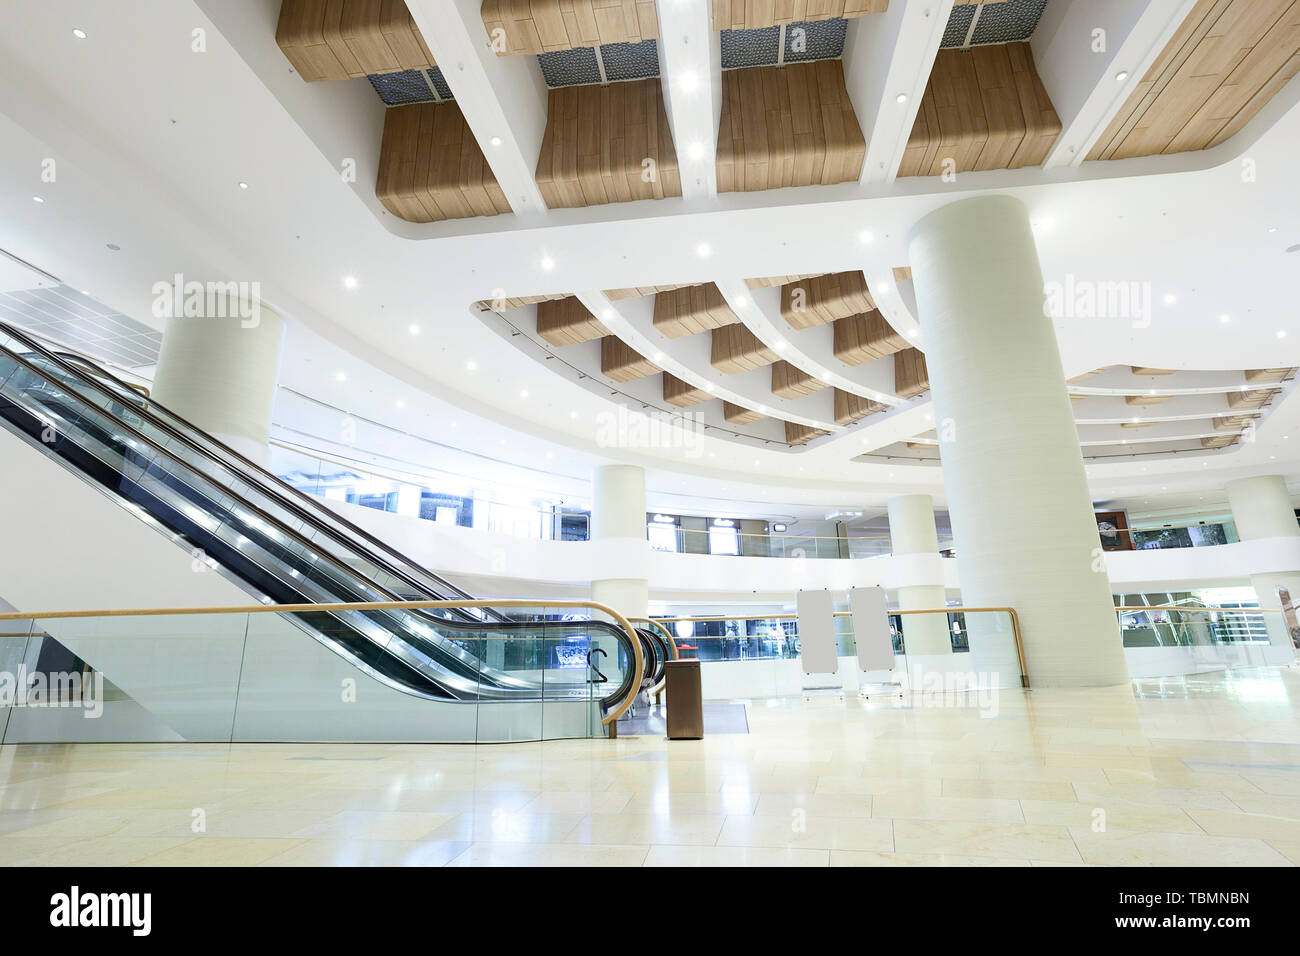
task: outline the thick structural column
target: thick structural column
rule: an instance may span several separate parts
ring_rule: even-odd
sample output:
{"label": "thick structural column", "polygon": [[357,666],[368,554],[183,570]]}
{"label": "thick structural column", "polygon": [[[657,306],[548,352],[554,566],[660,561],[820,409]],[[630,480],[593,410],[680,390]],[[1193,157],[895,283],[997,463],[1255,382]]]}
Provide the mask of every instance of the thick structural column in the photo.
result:
{"label": "thick structural column", "polygon": [[611,576],[592,580],[592,599],[609,606],[626,616],[645,617],[648,611],[648,565],[649,549],[646,535],[645,470],[638,465],[605,465],[594,470],[592,513],[590,538],[600,549],[596,563],[596,568],[610,572]]}
{"label": "thick structural column", "polygon": [[[1225,485],[1239,540],[1246,541],[1274,538],[1300,538],[1300,526],[1297,522],[1293,504],[1283,476],[1271,475],[1237,479]],[[1279,607],[1278,588],[1287,588],[1293,603],[1300,605],[1300,566],[1292,570],[1251,575],[1252,584],[1257,594],[1260,607]],[[1270,642],[1274,646],[1295,649],[1281,615],[1264,615]]]}
{"label": "thick structural column", "polygon": [[[928,215],[913,228],[909,248],[957,558],[963,606],[1012,606],[1019,612],[1031,686],[1094,686],[1126,682],[1128,673],[1054,328],[1044,309],[1044,283],[1026,207],[1008,195],[959,200]],[[979,634],[972,615],[972,650]]]}
{"label": "thick structural column", "polygon": [[244,310],[247,315],[230,317],[172,315],[168,317],[152,388],[153,399],[261,465],[269,460],[269,433],[284,338],[283,318],[264,305]]}
{"label": "thick structural column", "polygon": [[[930,556],[929,560],[917,560],[910,570],[923,577],[928,569],[924,566],[939,561],[937,532],[935,523],[932,496],[924,494],[912,494],[893,497],[887,502],[892,555],[897,556]],[[905,615],[902,619],[905,648],[909,655],[952,654],[952,644],[945,614],[926,614],[922,615]],[[945,588],[941,585],[918,585],[897,588],[899,609],[906,610],[942,608],[946,606]]]}

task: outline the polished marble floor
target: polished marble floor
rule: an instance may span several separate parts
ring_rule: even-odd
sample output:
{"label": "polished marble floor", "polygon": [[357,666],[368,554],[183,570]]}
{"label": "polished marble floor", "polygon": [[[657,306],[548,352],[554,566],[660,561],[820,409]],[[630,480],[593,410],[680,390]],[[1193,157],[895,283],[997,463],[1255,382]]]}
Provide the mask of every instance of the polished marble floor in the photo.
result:
{"label": "polished marble floor", "polygon": [[1300,862],[1300,671],[1253,669],[1099,689],[1018,691],[975,697],[773,699],[748,702],[749,732],[674,743],[655,737],[478,746],[358,745],[29,745],[0,747],[0,864],[11,865],[688,865],[1294,865]]}

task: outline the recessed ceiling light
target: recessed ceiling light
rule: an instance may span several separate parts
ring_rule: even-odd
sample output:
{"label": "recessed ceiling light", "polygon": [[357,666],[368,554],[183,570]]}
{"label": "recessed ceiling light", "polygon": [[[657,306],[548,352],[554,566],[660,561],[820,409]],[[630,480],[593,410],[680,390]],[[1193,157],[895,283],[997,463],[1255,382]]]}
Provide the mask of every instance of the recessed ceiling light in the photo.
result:
{"label": "recessed ceiling light", "polygon": [[1232,320],[1228,314],[1222,314],[1219,319],[1220,323],[1225,324],[1229,323]]}
{"label": "recessed ceiling light", "polygon": [[527,398],[529,393],[526,389],[522,389],[519,393],[521,398]]}
{"label": "recessed ceiling light", "polygon": [[877,286],[877,292],[887,294],[892,290],[892,286],[890,282],[886,281],[882,281]]}
{"label": "recessed ceiling light", "polygon": [[750,302],[749,298],[745,296],[742,296],[737,299],[735,303],[736,307],[741,308],[746,308],[749,306]]}
{"label": "recessed ceiling light", "polygon": [[45,201],[43,197],[37,196],[33,196],[33,201],[39,204],[43,204]]}
{"label": "recessed ceiling light", "polygon": [[401,409],[405,407],[405,401],[400,399],[395,402],[395,408]]}
{"label": "recessed ceiling light", "polygon": [[1287,334],[1285,330],[1277,330],[1276,337],[1280,339],[1285,338]]}
{"label": "recessed ceiling light", "polygon": [[698,89],[700,84],[699,75],[693,70],[686,70],[679,76],[679,86],[684,92],[691,93]]}
{"label": "recessed ceiling light", "polygon": [[341,371],[336,373],[335,377],[337,381],[342,382],[346,380],[346,374]]}
{"label": "recessed ceiling light", "polygon": [[501,145],[502,141],[501,137],[497,136],[493,136],[490,140],[490,144],[495,147]]}
{"label": "recessed ceiling light", "polygon": [[1278,227],[1272,226],[1267,229],[1267,232],[1271,234],[1278,232]]}
{"label": "recessed ceiling light", "polygon": [[710,256],[712,251],[711,246],[707,243],[701,243],[697,245],[696,250],[697,255],[701,258],[706,258]]}
{"label": "recessed ceiling light", "polygon": [[704,387],[705,390],[710,393],[714,391],[714,384],[710,382],[705,384]]}
{"label": "recessed ceiling light", "polygon": [[576,420],[578,417],[578,411],[574,410],[570,412],[570,418]]}
{"label": "recessed ceiling light", "polygon": [[896,98],[896,102],[900,104],[906,103],[908,98],[907,93],[899,93]]}
{"label": "recessed ceiling light", "polygon": [[1129,71],[1120,71],[1115,77],[1118,82],[1123,82],[1127,80],[1129,76]]}
{"label": "recessed ceiling light", "polygon": [[873,234],[869,231],[861,231],[858,236],[860,244],[870,244],[874,238]]}
{"label": "recessed ceiling light", "polygon": [[1167,293],[1163,298],[1164,303],[1167,305],[1172,305],[1177,301],[1177,297],[1171,293]]}
{"label": "recessed ceiling light", "polygon": [[545,271],[549,271],[553,269],[555,264],[554,260],[548,255],[544,255],[540,261],[540,267]]}
{"label": "recessed ceiling light", "polygon": [[79,28],[74,28],[72,31],[73,35],[78,39],[86,39],[88,35],[85,31]]}
{"label": "recessed ceiling light", "polygon": [[409,334],[414,335],[418,335],[421,330],[419,325],[415,324],[408,325],[408,330]]}
{"label": "recessed ceiling light", "polygon": [[702,158],[704,154],[704,148],[703,144],[697,141],[693,141],[688,146],[688,155],[690,159],[698,160]]}
{"label": "recessed ceiling light", "polygon": [[469,360],[465,362],[465,367],[467,370],[472,372],[477,370],[478,366],[477,362],[473,360]]}
{"label": "recessed ceiling light", "polygon": [[238,184],[239,188],[244,189],[242,190],[247,190],[249,187],[248,183],[241,180]]}
{"label": "recessed ceiling light", "polygon": [[358,281],[355,276],[348,275],[342,279],[344,287],[350,290],[352,289],[356,289],[358,285]]}

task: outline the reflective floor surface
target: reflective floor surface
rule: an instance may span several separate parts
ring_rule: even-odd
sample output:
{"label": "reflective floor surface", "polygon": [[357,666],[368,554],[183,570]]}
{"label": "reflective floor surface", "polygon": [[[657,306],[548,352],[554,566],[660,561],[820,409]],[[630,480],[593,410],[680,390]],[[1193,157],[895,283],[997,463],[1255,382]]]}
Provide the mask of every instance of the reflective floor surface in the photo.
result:
{"label": "reflective floor surface", "polygon": [[781,699],[748,702],[749,732],[672,743],[657,737],[479,746],[359,745],[33,745],[0,747],[0,863],[7,865],[533,865],[1294,865],[1300,861],[1300,672],[1254,669],[1101,689],[933,695],[913,697]]}

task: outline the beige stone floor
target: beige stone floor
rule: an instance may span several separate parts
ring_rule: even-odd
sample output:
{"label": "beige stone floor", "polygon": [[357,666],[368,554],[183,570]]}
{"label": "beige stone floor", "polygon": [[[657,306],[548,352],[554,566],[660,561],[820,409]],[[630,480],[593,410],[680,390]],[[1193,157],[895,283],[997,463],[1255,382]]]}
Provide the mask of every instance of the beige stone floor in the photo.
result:
{"label": "beige stone floor", "polygon": [[0,864],[406,865],[1294,865],[1300,861],[1300,672],[1253,669],[1103,689],[1014,691],[989,699],[781,699],[749,701],[750,733],[676,742],[649,737],[489,746],[351,745],[33,745],[0,747]]}

